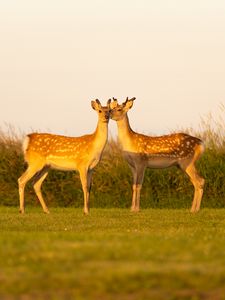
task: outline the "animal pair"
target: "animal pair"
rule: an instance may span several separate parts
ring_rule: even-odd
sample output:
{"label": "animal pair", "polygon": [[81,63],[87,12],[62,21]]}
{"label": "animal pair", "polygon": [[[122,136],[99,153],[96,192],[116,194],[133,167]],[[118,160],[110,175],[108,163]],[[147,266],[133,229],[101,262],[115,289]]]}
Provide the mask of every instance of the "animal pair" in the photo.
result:
{"label": "animal pair", "polygon": [[48,173],[50,168],[68,171],[75,170],[79,171],[84,197],[84,213],[89,214],[89,202],[92,174],[94,167],[99,163],[108,138],[108,123],[110,118],[117,121],[119,142],[121,144],[124,156],[130,166],[133,176],[133,190],[131,211],[139,211],[140,207],[140,194],[146,167],[155,168],[165,168],[175,165],[181,168],[190,178],[195,190],[192,205],[191,212],[197,212],[200,208],[203,192],[204,180],[198,173],[195,167],[195,163],[204,151],[204,146],[202,141],[197,138],[183,133],[179,133],[155,137],[148,136],[134,132],[130,126],[127,112],[132,108],[135,98],[128,99],[120,105],[114,97],[112,101],[108,99],[107,106],[102,106],[99,100],[91,101],[92,108],[98,113],[98,121],[96,130],[91,134],[78,137],[69,137],[44,133],[34,133],[27,135],[24,141],[23,146],[24,157],[28,165],[27,169],[18,180],[19,185],[20,207],[20,212],[24,214],[24,191],[26,183],[33,177],[33,184],[35,192],[40,202],[45,213],[49,213],[41,192],[41,186]]}

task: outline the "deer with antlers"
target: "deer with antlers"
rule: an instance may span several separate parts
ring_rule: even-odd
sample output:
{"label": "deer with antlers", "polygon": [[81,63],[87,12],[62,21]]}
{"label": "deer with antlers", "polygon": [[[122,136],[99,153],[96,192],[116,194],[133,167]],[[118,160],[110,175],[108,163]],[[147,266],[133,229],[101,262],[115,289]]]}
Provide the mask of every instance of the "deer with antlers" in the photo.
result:
{"label": "deer with antlers", "polygon": [[106,107],[102,106],[99,100],[97,99],[91,102],[92,108],[98,113],[98,122],[96,130],[93,134],[86,135],[79,137],[69,137],[45,133],[33,133],[26,136],[23,145],[24,156],[28,165],[27,169],[18,180],[19,187],[20,207],[20,212],[24,214],[24,191],[26,183],[34,176],[33,185],[34,189],[37,196],[45,213],[49,213],[41,192],[41,186],[47,175],[50,168],[68,171],[71,170],[78,170],[80,175],[84,197],[84,213],[89,214],[89,199],[91,183],[92,173],[93,168],[99,163],[108,137],[108,124],[110,116],[110,100],[108,100]]}
{"label": "deer with antlers", "polygon": [[202,141],[195,137],[182,133],[178,133],[156,137],[143,135],[133,131],[130,126],[127,112],[132,108],[135,98],[129,99],[127,98],[125,102],[120,105],[118,104],[117,99],[114,98],[110,105],[111,110],[111,118],[117,122],[119,141],[122,147],[123,153],[132,171],[133,179],[132,211],[139,211],[140,205],[140,194],[145,171],[146,167],[155,168],[165,168],[176,165],[182,169],[189,177],[194,187],[194,196],[191,209],[191,212],[195,212],[199,211],[203,194],[204,180],[198,173],[195,166],[196,162],[204,151],[204,146]]}

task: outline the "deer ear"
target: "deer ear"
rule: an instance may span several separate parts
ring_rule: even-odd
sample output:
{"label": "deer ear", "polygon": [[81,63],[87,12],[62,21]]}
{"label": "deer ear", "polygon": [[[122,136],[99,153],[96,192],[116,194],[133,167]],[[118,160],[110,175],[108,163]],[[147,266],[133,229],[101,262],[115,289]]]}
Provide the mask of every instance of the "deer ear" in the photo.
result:
{"label": "deer ear", "polygon": [[95,101],[91,101],[91,105],[94,110],[96,110],[97,109],[97,105]]}
{"label": "deer ear", "polygon": [[91,105],[94,110],[98,110],[101,106],[101,104],[99,100],[97,98],[95,101],[91,101]]}
{"label": "deer ear", "polygon": [[97,99],[94,101],[99,105],[97,106],[101,106],[101,104],[99,100]]}
{"label": "deer ear", "polygon": [[113,96],[113,102],[110,103],[110,108],[113,109],[116,107],[117,107],[118,104],[117,99],[116,100]]}
{"label": "deer ear", "polygon": [[127,111],[132,108],[133,104],[133,101],[136,99],[134,98],[130,99],[129,101],[128,98],[124,104],[125,107]]}
{"label": "deer ear", "polygon": [[110,107],[111,101],[111,100],[110,98],[107,102],[107,106],[109,110],[111,106]]}

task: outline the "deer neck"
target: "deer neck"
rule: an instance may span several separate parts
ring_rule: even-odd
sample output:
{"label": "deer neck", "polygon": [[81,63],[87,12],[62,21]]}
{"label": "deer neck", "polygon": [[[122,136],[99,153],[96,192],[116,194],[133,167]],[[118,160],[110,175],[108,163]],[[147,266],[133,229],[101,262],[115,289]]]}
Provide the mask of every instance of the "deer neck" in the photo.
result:
{"label": "deer neck", "polygon": [[124,118],[120,120],[117,121],[118,132],[119,140],[121,144],[124,151],[129,151],[131,147],[132,139],[133,132],[130,126],[129,121],[127,114],[125,114]]}
{"label": "deer neck", "polygon": [[94,133],[94,137],[96,150],[97,152],[101,152],[104,148],[106,144],[108,137],[108,124],[107,122],[103,122],[100,120],[98,120],[97,128],[96,129]]}

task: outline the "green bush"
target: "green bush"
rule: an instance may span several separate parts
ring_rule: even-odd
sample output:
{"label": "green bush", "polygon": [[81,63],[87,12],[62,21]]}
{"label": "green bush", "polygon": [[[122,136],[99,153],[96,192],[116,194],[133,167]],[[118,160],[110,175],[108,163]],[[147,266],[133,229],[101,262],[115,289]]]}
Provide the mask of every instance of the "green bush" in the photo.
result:
{"label": "green bush", "polygon": [[[132,177],[131,172],[126,162],[123,158],[117,141],[111,139],[108,144],[104,152],[103,159],[94,171],[91,195],[91,207],[129,207],[131,204],[132,186]],[[203,126],[200,132],[193,132],[193,130],[185,130],[185,131],[198,136],[204,140],[206,144],[206,151],[198,163],[198,168],[200,173],[206,180],[202,207],[225,207],[225,125],[223,119],[219,124],[213,125],[209,122],[202,122]],[[156,170],[148,169],[146,172],[141,195],[141,207],[145,208],[149,207],[160,208],[179,208],[190,207],[193,195],[193,188],[189,180],[185,174],[177,168],[173,167],[165,170]],[[21,147],[22,138],[15,134],[15,130],[10,130],[6,133],[0,130],[0,204],[11,206],[19,206],[17,180],[25,170],[26,166],[24,162]],[[51,170],[42,187],[44,196],[48,206],[68,206],[81,207],[83,204],[83,195],[78,172],[66,172]],[[26,186],[25,198],[26,204],[34,204],[39,205],[37,201],[31,183]]]}

